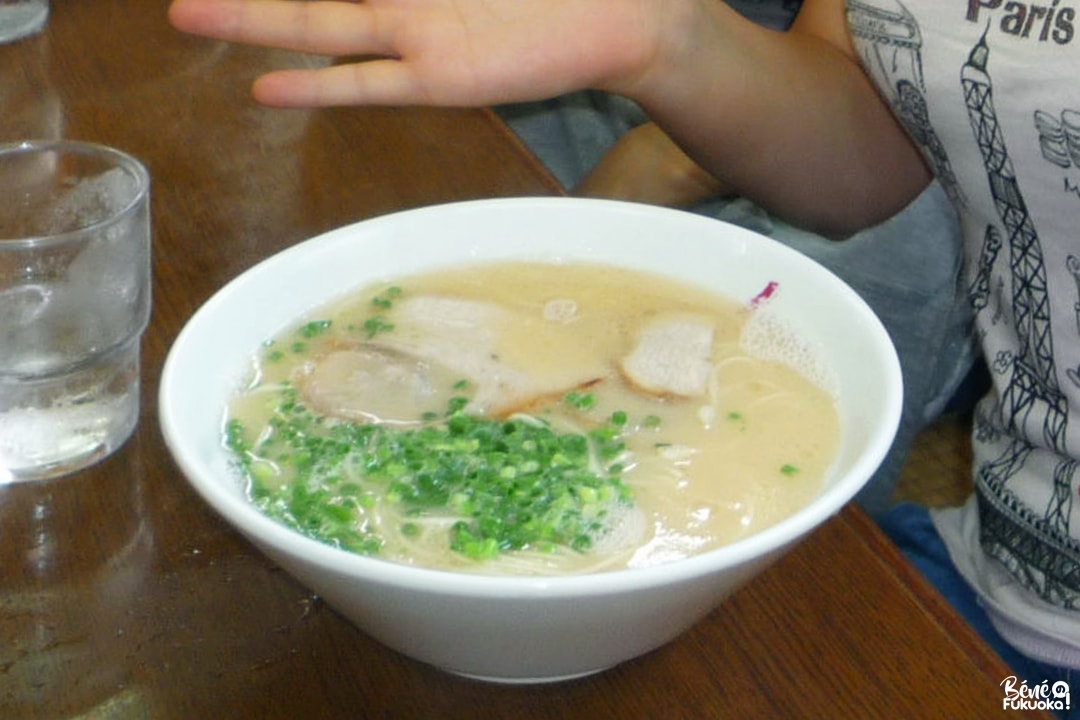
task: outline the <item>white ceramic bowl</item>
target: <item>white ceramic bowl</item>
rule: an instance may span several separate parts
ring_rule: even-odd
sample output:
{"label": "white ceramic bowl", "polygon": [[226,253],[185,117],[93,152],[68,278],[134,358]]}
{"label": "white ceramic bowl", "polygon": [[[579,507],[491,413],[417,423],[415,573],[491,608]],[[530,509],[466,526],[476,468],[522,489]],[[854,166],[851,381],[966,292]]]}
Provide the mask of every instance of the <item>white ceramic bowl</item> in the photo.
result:
{"label": "white ceramic bowl", "polygon": [[[626,203],[560,198],[528,198],[458,203],[413,210],[361,222],[301,243],[257,265],[225,286],[190,319],[167,357],[160,388],[160,419],[167,444],[192,486],[216,511],[271,558],[370,635],[399,652],[454,673],[504,682],[552,681],[600,671],[671,641],[849,501],[879,465],[895,433],[901,406],[901,375],[893,347],[878,320],[856,294],[826,270],[774,241],[724,223],[682,212]],[[355,555],[307,539],[267,518],[249,504],[220,439],[225,404],[261,343],[309,310],[374,280],[394,278],[434,267],[508,258],[599,261],[664,273],[748,301],[774,280],[779,288],[769,307],[798,327],[835,375],[843,441],[823,494],[800,512],[763,532],[699,556],[652,568],[553,578],[493,577],[420,569]]]}

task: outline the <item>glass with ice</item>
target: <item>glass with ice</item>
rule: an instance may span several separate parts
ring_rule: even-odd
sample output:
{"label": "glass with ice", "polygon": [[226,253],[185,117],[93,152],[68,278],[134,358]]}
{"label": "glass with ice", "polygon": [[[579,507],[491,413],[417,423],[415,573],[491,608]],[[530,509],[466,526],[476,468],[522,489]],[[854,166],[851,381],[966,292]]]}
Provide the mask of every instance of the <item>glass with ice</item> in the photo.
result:
{"label": "glass with ice", "polygon": [[47,20],[49,12],[49,0],[0,0],[0,43],[17,40],[40,31],[44,26]]}
{"label": "glass with ice", "polygon": [[0,146],[0,483],[51,478],[77,470],[106,457],[131,435],[139,415],[139,343],[150,315],[150,260],[149,175],[141,163],[120,151],[94,144],[66,141],[43,141]]}

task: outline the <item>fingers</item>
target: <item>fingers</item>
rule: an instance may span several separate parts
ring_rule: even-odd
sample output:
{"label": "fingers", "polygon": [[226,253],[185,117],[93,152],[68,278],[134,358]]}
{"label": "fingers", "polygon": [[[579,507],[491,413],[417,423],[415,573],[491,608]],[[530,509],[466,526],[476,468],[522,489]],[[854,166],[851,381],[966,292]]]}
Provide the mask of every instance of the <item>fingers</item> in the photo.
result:
{"label": "fingers", "polygon": [[314,70],[292,70],[273,72],[259,78],[254,84],[253,95],[258,102],[269,106],[302,108],[356,105],[408,105],[438,103],[417,87],[406,65],[398,61],[387,59],[340,65]]}
{"label": "fingers", "polygon": [[390,57],[384,60],[372,59],[312,70],[288,70],[270,73],[255,81],[252,94],[259,103],[280,107],[320,107],[367,104],[402,105],[429,103],[433,99],[420,90],[410,66],[393,58],[396,50],[390,45],[396,16],[392,10],[379,10],[368,4],[340,1],[299,2],[294,0],[174,0],[169,12],[170,21],[179,30],[223,40],[336,56]]}
{"label": "fingers", "polygon": [[366,54],[385,54],[390,52],[376,12],[368,5],[350,2],[299,2],[287,0],[174,0],[169,10],[169,20],[178,30],[223,40],[329,55]]}

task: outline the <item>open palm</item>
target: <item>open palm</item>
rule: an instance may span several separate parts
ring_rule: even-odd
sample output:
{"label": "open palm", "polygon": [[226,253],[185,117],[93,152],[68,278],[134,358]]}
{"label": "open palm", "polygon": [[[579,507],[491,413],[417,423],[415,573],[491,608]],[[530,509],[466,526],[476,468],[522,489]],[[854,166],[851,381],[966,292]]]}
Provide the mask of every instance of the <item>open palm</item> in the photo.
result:
{"label": "open palm", "polygon": [[390,0],[298,2],[287,0],[174,0],[169,16],[177,29],[221,39],[290,49],[337,57],[364,58],[315,70],[280,71],[260,78],[253,91],[260,101],[275,105],[296,106],[374,104],[485,105],[546,97],[585,87],[615,89],[628,84],[650,63],[663,17],[674,3],[660,0]]}

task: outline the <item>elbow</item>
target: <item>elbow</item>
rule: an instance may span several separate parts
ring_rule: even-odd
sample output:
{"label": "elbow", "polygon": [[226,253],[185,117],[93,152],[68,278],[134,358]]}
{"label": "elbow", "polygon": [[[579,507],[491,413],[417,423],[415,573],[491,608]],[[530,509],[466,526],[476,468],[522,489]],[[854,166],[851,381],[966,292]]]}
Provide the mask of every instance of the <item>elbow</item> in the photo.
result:
{"label": "elbow", "polygon": [[933,177],[926,165],[921,162],[902,171],[886,166],[880,166],[870,173],[852,173],[846,177],[822,178],[821,184],[806,195],[785,207],[777,207],[774,213],[777,217],[799,228],[833,240],[844,240],[859,232],[878,225],[901,213],[928,187]]}

